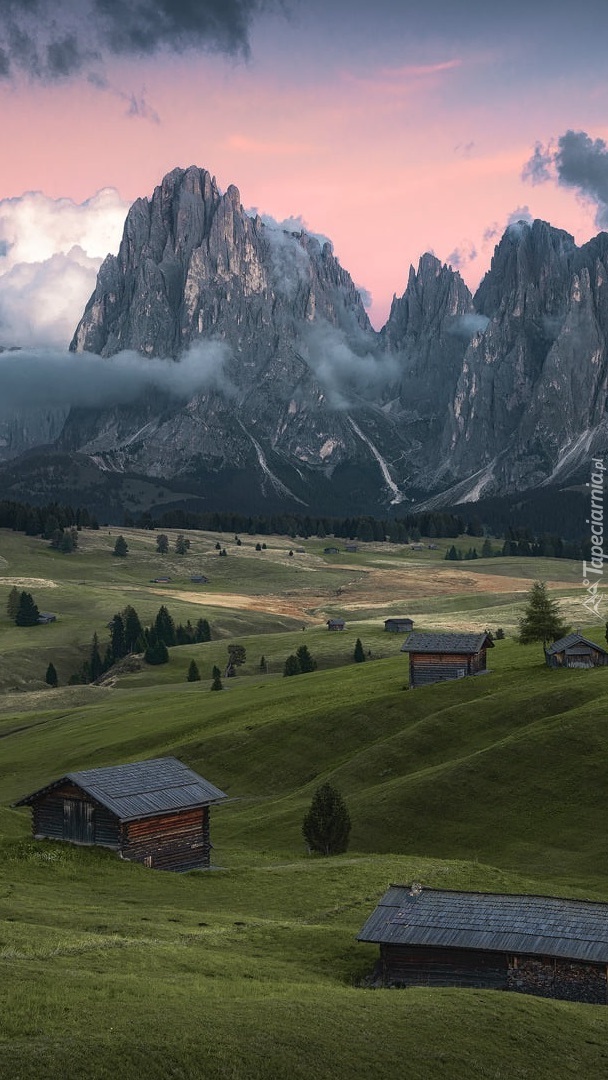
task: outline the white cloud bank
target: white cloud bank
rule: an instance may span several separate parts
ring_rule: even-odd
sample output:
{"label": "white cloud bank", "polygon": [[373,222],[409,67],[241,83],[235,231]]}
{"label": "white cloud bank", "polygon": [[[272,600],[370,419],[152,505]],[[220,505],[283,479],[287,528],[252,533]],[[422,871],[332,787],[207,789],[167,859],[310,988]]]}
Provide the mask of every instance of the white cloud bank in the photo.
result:
{"label": "white cloud bank", "polygon": [[98,269],[107,254],[117,252],[129,204],[125,203],[115,189],[105,188],[80,204],[67,198],[53,199],[40,192],[29,192],[17,197],[0,200],[0,345],[30,347],[45,345],[57,347],[67,346],[89,298],[94,289]]}

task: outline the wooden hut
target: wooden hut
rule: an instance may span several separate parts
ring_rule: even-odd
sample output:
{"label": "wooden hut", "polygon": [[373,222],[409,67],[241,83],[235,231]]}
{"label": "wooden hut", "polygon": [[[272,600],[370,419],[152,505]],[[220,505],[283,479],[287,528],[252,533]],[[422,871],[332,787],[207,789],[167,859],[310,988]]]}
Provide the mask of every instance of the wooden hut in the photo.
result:
{"label": "wooden hut", "polygon": [[486,649],[494,647],[491,638],[487,632],[479,633],[436,633],[414,632],[409,634],[400,650],[410,654],[410,675],[409,684],[412,688],[482,673],[486,671]]}
{"label": "wooden hut", "polygon": [[608,653],[605,649],[578,633],[571,633],[563,638],[556,641],[545,649],[546,662],[549,667],[556,668],[589,668],[608,665]]}
{"label": "wooden hut", "polygon": [[328,630],[333,631],[343,631],[345,628],[345,623],[343,619],[337,618],[330,618],[327,623]]}
{"label": "wooden hut", "polygon": [[393,633],[410,633],[413,629],[413,621],[411,618],[403,617],[391,617],[385,620],[384,625],[385,631]]}
{"label": "wooden hut", "polygon": [[324,554],[338,554],[339,552],[339,548],[335,546],[329,546],[325,548],[324,549]]}
{"label": "wooden hut", "polygon": [[228,796],[177,759],[166,757],[116,766],[71,772],[18,801],[15,806],[30,805],[32,809],[32,833],[37,840],[45,838],[112,848],[123,858],[139,862],[157,869],[182,871],[209,867],[210,863],[209,808]]}
{"label": "wooden hut", "polygon": [[380,944],[379,978],[385,986],[452,986],[510,990],[546,997],[599,1004],[607,1004],[608,904],[530,895],[508,895],[433,889],[414,885],[391,885],[358,935],[358,940]]}

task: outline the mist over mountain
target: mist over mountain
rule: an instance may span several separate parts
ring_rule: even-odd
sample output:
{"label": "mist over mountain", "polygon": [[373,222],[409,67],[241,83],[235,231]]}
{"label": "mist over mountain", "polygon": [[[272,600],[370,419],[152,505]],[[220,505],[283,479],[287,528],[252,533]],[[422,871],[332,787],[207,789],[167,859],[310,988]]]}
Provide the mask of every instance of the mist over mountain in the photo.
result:
{"label": "mist over mountain", "polygon": [[[160,478],[209,508],[233,505],[262,511],[285,506],[358,512],[387,512],[405,503],[445,503],[506,494],[577,477],[591,453],[600,455],[607,447],[608,234],[603,233],[579,249],[570,235],[541,221],[511,223],[496,248],[491,266],[474,297],[456,270],[426,253],[409,273],[404,295],[394,298],[388,321],[379,333],[371,328],[360,293],[325,241],[245,211],[234,185],[223,194],[208,171],[193,167],[169,172],[150,199],[138,199],[128,213],[118,255],[106,257],[67,354],[29,350],[1,353],[0,457],[12,461],[10,476],[28,474],[24,451],[43,443],[91,462],[102,473]],[[8,489],[7,470],[0,471],[0,488]]]}

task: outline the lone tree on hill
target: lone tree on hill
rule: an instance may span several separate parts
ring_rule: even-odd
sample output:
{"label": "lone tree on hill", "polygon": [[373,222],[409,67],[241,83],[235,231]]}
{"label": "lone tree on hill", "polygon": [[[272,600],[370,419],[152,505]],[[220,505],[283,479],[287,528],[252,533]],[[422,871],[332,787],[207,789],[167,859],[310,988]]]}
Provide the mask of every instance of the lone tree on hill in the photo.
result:
{"label": "lone tree on hill", "polygon": [[353,657],[355,662],[360,663],[365,661],[365,655],[361,640],[357,638],[354,651]]}
{"label": "lone tree on hill", "polygon": [[316,791],[302,825],[302,833],[310,850],[326,855],[338,854],[347,851],[351,827],[350,815],[339,791],[326,782]]}
{"label": "lone tree on hill", "polygon": [[33,626],[38,624],[39,616],[39,610],[30,593],[24,591],[20,593],[19,606],[15,618],[16,625],[21,626]]}
{"label": "lone tree on hill", "polygon": [[164,534],[159,534],[156,538],[156,552],[159,554],[164,555],[168,553],[169,549],[169,542],[168,537]]}
{"label": "lone tree on hill", "polygon": [[194,659],[190,663],[188,670],[187,679],[188,682],[195,682],[201,679],[198,667]]}
{"label": "lone tree on hill", "polygon": [[123,535],[119,535],[116,540],[113,551],[113,555],[119,557],[125,557],[128,553],[128,545]]}
{"label": "lone tree on hill", "polygon": [[211,687],[211,691],[218,691],[223,690],[223,687],[221,679],[221,674],[218,668],[214,666],[213,673],[213,679]]}
{"label": "lone tree on hill", "polygon": [[183,534],[179,534],[176,540],[175,545],[175,553],[182,556],[186,555],[190,547],[190,539],[185,538]]}
{"label": "lone tree on hill", "polygon": [[236,667],[241,666],[246,662],[246,651],[245,647],[239,644],[232,644],[228,646],[228,662],[225,673],[225,677],[231,677],[236,675]]}
{"label": "lone tree on hill", "polygon": [[47,668],[45,678],[45,682],[50,686],[54,688],[58,686],[58,677],[57,672],[52,662],[50,662]]}
{"label": "lone tree on hill", "polygon": [[564,637],[569,631],[570,627],[563,623],[557,600],[553,599],[548,595],[546,584],[538,580],[532,586],[527,596],[527,604],[523,615],[519,621],[519,633],[518,640],[520,644],[526,644],[551,641]]}

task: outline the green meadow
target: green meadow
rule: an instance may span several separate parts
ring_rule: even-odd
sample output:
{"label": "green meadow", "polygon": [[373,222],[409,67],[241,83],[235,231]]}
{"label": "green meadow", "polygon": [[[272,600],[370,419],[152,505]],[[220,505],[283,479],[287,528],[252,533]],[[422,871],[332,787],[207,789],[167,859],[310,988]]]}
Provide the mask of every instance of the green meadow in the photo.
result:
{"label": "green meadow", "polygon": [[[0,608],[0,1076],[20,1080],[100,1080],[146,1076],[153,1080],[398,1079],[604,1078],[608,1070],[608,1009],[489,991],[367,989],[378,950],[356,942],[356,934],[389,883],[417,880],[429,886],[543,893],[608,900],[608,847],[605,802],[608,785],[608,670],[551,672],[538,646],[520,647],[512,638],[527,586],[538,576],[553,582],[567,619],[601,643],[605,628],[583,619],[579,566],[561,561],[495,558],[455,564],[443,561],[446,540],[421,553],[388,545],[360,544],[357,553],[325,556],[327,541],[266,537],[192,536],[189,556],[155,556],[155,534],[125,530],[130,555],[116,560],[107,532],[83,533],[75,555],[59,555],[40,540],[0,532],[0,596],[17,581],[59,619],[52,625],[17,629]],[[230,801],[212,811],[213,871],[174,875],[119,861],[112,852],[31,840],[28,811],[11,807],[14,800],[71,770],[173,754],[226,791]],[[130,602],[146,622],[164,602],[177,620],[209,618],[211,642],[171,649],[169,664],[111,676],[100,686],[66,686],[68,676],[83,659],[94,631],[105,643],[109,618]],[[391,613],[412,615],[418,628],[505,628],[508,637],[488,653],[489,675],[410,692],[401,635],[385,634],[382,621]],[[341,789],[354,823],[348,853],[325,859],[306,854],[300,825],[315,788],[327,779]],[[212,665],[225,666],[229,642],[244,644],[248,660],[220,694],[210,691]],[[288,679],[282,677],[284,658],[305,642],[319,670]],[[50,658],[60,672],[60,686],[52,691],[42,680]],[[324,622],[335,613],[347,620],[344,632],[328,632]],[[196,659],[202,682],[185,682],[190,659]],[[366,663],[352,663],[356,637],[364,644]],[[208,586],[189,582],[196,573],[209,575]],[[149,579],[167,575],[172,582],[160,586]],[[227,548],[228,558],[217,557],[216,542]]]}

